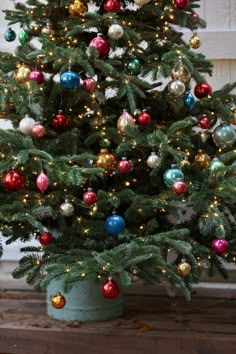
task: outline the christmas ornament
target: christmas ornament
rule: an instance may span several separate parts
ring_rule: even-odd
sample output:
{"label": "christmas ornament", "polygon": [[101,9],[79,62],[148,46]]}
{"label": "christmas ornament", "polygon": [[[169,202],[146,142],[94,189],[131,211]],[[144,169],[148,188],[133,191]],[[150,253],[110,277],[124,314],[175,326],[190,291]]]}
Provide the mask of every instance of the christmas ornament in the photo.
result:
{"label": "christmas ornament", "polygon": [[188,110],[192,110],[193,106],[194,108],[195,103],[195,99],[191,92],[188,92],[185,96],[185,98],[184,98],[186,106],[190,109]]}
{"label": "christmas ornament", "polygon": [[196,13],[191,13],[192,21],[192,23],[194,26],[198,26],[199,20],[199,15]]}
{"label": "christmas ornament", "polygon": [[184,10],[188,8],[189,4],[189,0],[175,0],[174,3],[175,7],[178,9]]}
{"label": "christmas ornament", "polygon": [[93,188],[88,188],[87,193],[86,191],[83,195],[83,200],[87,205],[91,205],[95,203],[96,203],[97,199],[97,194],[91,189]]}
{"label": "christmas ornament", "polygon": [[211,95],[212,91],[212,90],[211,86],[207,83],[206,82],[203,82],[199,83],[199,84],[195,86],[194,91],[195,96],[200,99],[209,95]]}
{"label": "christmas ornament", "polygon": [[36,184],[39,190],[43,193],[45,192],[49,185],[49,180],[46,174],[42,171],[41,171],[36,180]]}
{"label": "christmas ornament", "polygon": [[230,119],[231,124],[236,125],[236,108],[232,108],[231,110],[232,112],[232,116],[231,121]]}
{"label": "christmas ornament", "polygon": [[115,214],[112,215],[106,218],[105,223],[105,231],[111,235],[117,235],[123,232],[125,228],[126,224],[124,218],[119,215]]}
{"label": "christmas ornament", "polygon": [[118,0],[106,0],[104,4],[104,10],[107,12],[112,12],[116,13],[120,11],[121,7],[120,1]]}
{"label": "christmas ornament", "polygon": [[55,309],[59,309],[63,308],[66,304],[66,299],[59,291],[58,293],[51,297],[51,304]]}
{"label": "christmas ornament", "polygon": [[147,159],[147,164],[150,168],[154,168],[158,166],[159,165],[161,160],[160,156],[157,155],[156,152],[151,152],[151,154]]}
{"label": "christmas ornament", "polygon": [[125,129],[129,124],[129,126],[133,126],[135,125],[135,121],[133,117],[126,111],[128,110],[123,110],[123,112],[120,116],[117,122],[117,127],[120,132],[124,134],[125,134]]}
{"label": "christmas ornament", "polygon": [[10,28],[8,28],[4,33],[4,37],[6,41],[11,42],[15,40],[16,36],[16,35],[15,31]]}
{"label": "christmas ornament", "polygon": [[172,68],[171,76],[173,80],[179,80],[184,83],[186,84],[189,83],[189,82],[191,78],[191,74],[187,67],[186,67],[182,62],[177,70],[173,69]]}
{"label": "christmas ornament", "polygon": [[88,11],[88,8],[87,3],[81,0],[74,0],[69,6],[69,12],[72,16],[76,16],[80,17],[83,16],[84,13]]}
{"label": "christmas ornament", "polygon": [[60,205],[60,211],[61,215],[65,216],[66,217],[72,216],[74,213],[75,209],[72,203],[71,204],[68,200],[64,200],[66,201]]}
{"label": "christmas ornament", "polygon": [[173,184],[172,189],[175,193],[179,195],[180,194],[182,194],[186,192],[187,190],[187,184],[183,181],[179,179],[176,179]]}
{"label": "christmas ornament", "polygon": [[109,153],[108,149],[102,148],[104,149],[101,149],[99,154],[97,155],[97,159],[95,163],[95,166],[98,168],[103,168],[104,170],[104,175],[109,175],[113,173],[116,170],[117,162],[114,156],[110,153]]}
{"label": "christmas ornament", "polygon": [[19,84],[24,83],[27,81],[31,71],[31,69],[23,64],[21,65],[19,65],[14,73],[13,78],[14,76],[15,81],[19,83]]}
{"label": "christmas ornament", "polygon": [[57,114],[53,117],[52,123],[54,128],[57,129],[62,129],[68,127],[69,123],[69,118],[68,116],[64,114],[62,110],[59,110]]}
{"label": "christmas ornament", "polygon": [[134,1],[137,5],[142,6],[150,2],[152,0],[134,0]]}
{"label": "christmas ornament", "polygon": [[130,161],[128,161],[126,157],[122,157],[122,160],[118,162],[117,167],[120,173],[124,174],[130,172],[131,168],[132,170],[132,165]]}
{"label": "christmas ornament", "polygon": [[32,128],[35,124],[35,120],[27,115],[20,121],[19,126],[19,128],[22,133],[26,135],[30,135],[31,134],[31,130]]}
{"label": "christmas ornament", "polygon": [[140,113],[137,119],[137,120],[139,124],[139,125],[144,126],[148,125],[151,121],[151,117],[149,113],[148,114],[145,110],[143,111],[141,112],[143,113]]}
{"label": "christmas ornament", "polygon": [[211,160],[211,157],[207,154],[205,153],[201,150],[200,149],[194,159],[194,162],[202,168],[204,169],[204,168],[208,167],[209,164]]}
{"label": "christmas ornament", "polygon": [[122,38],[124,32],[122,26],[121,26],[118,24],[113,24],[109,27],[108,32],[109,39],[110,38],[114,40],[117,40],[121,38]]}
{"label": "christmas ornament", "polygon": [[111,278],[110,278],[103,284],[102,284],[101,288],[101,292],[104,297],[109,299],[113,299],[117,297],[118,296],[120,291],[119,288],[118,284]]}
{"label": "christmas ornament", "polygon": [[137,58],[135,58],[131,60],[127,65],[127,69],[130,74],[135,75],[139,75],[141,72],[142,66],[140,60]]}
{"label": "christmas ornament", "polygon": [[55,33],[55,31],[50,21],[47,21],[46,25],[44,25],[41,31],[42,34],[49,37],[49,36],[53,36]]}
{"label": "christmas ornament", "polygon": [[221,254],[226,252],[228,248],[228,241],[224,239],[219,238],[214,240],[213,239],[211,246],[212,250],[217,254]]}
{"label": "christmas ornament", "polygon": [[182,261],[178,264],[177,269],[178,274],[180,274],[182,276],[188,276],[190,274],[191,270],[191,265],[187,262],[183,260],[184,261]]}
{"label": "christmas ornament", "polygon": [[14,169],[13,169],[5,175],[2,180],[4,186],[7,190],[12,191],[17,191],[23,188],[25,184],[25,180],[23,176],[17,171]]}
{"label": "christmas ornament", "polygon": [[216,158],[213,158],[209,165],[208,166],[208,167],[212,174],[213,173],[214,175],[214,171],[215,172],[219,169],[225,167],[224,163],[219,160],[219,159],[215,157]]}
{"label": "christmas ornament", "polygon": [[236,133],[232,126],[230,125],[225,123],[223,124],[222,124],[215,129],[212,136],[214,142],[217,147],[224,149],[231,148],[234,144],[236,140]]}
{"label": "christmas ornament", "polygon": [[104,59],[109,55],[110,47],[110,46],[109,42],[105,39],[101,33],[98,33],[97,37],[96,37],[90,41],[89,46],[90,47],[95,47],[99,53],[99,58]]}
{"label": "christmas ornament", "polygon": [[193,49],[198,49],[201,45],[201,41],[200,37],[196,34],[192,34],[194,35],[190,38],[189,42],[189,46]]}
{"label": "christmas ornament", "polygon": [[51,243],[53,242],[53,237],[51,233],[47,231],[48,232],[45,232],[39,236],[39,241],[41,245],[46,246]]}
{"label": "christmas ornament", "polygon": [[23,46],[28,42],[29,38],[29,36],[27,32],[23,29],[21,29],[21,31],[19,33],[18,38],[21,45]]}
{"label": "christmas ornament", "polygon": [[168,87],[170,94],[172,94],[176,96],[180,96],[184,94],[185,90],[185,85],[182,81],[178,80],[174,80],[169,83]]}
{"label": "christmas ornament", "polygon": [[94,91],[95,87],[96,88],[97,83],[93,78],[89,77],[90,78],[86,78],[83,82],[83,88],[87,91],[91,92]]}
{"label": "christmas ornament", "polygon": [[198,124],[198,126],[202,129],[209,129],[211,125],[211,120],[206,116],[204,116],[200,118]]}
{"label": "christmas ornament", "polygon": [[74,71],[73,71],[69,69],[69,70],[60,75],[60,82],[65,89],[73,89],[78,87],[80,83],[80,78],[79,74]]}
{"label": "christmas ornament", "polygon": [[44,76],[42,72],[36,69],[32,71],[29,75],[28,79],[31,80],[35,81],[39,84],[41,84],[44,80]]}
{"label": "christmas ornament", "polygon": [[164,182],[168,187],[172,187],[175,180],[179,179],[180,180],[184,180],[184,176],[183,172],[179,169],[177,165],[171,165],[171,168],[167,169],[164,173],[163,178]]}
{"label": "christmas ornament", "polygon": [[42,125],[38,123],[37,123],[31,127],[31,135],[35,137],[36,138],[42,138],[44,136],[45,132],[45,127]]}

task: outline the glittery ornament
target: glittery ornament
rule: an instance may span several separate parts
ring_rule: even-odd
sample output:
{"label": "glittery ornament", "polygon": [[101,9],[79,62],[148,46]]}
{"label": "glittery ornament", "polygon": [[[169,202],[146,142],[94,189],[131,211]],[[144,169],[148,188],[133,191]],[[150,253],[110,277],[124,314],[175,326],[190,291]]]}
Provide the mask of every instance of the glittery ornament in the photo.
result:
{"label": "glittery ornament", "polygon": [[93,188],[88,188],[88,189],[83,195],[83,199],[84,203],[88,205],[92,205],[92,204],[96,203],[97,199],[97,194],[91,189]]}
{"label": "glittery ornament", "polygon": [[191,74],[187,67],[182,63],[179,66],[178,70],[172,69],[171,75],[173,80],[179,80],[184,83],[189,83],[189,82],[191,78]]}
{"label": "glittery ornament", "polygon": [[201,45],[201,41],[200,37],[196,34],[192,34],[194,35],[190,38],[189,42],[189,46],[193,49],[198,49]]}
{"label": "glittery ornament", "polygon": [[214,142],[216,146],[221,148],[223,149],[227,149],[232,147],[236,141],[236,133],[234,129],[231,125],[225,123],[223,124],[222,124],[215,129],[212,136]]}
{"label": "glittery ornament", "polygon": [[56,309],[62,309],[66,304],[66,299],[59,291],[58,293],[52,296],[51,299],[51,305]]}
{"label": "glittery ornament", "polygon": [[66,217],[72,216],[74,213],[75,209],[72,203],[71,204],[68,200],[64,200],[66,201],[60,205],[60,211],[61,215],[65,216]]}
{"label": "glittery ornament", "polygon": [[222,254],[226,252],[228,248],[228,241],[224,239],[219,238],[214,240],[213,239],[211,246],[212,250],[217,254]]}
{"label": "glittery ornament", "polygon": [[10,28],[8,28],[4,33],[4,37],[6,41],[11,42],[15,40],[16,36],[16,35],[15,31]]}
{"label": "glittery ornament", "polygon": [[191,272],[192,267],[191,266],[188,262],[184,261],[183,261],[178,264],[177,269],[178,274],[184,277],[189,275]]}
{"label": "glittery ornament", "polygon": [[39,241],[41,245],[46,246],[51,243],[53,242],[53,237],[51,233],[47,231],[48,232],[45,232],[39,236]]}
{"label": "glittery ornament", "polygon": [[139,125],[144,126],[148,125],[151,121],[151,117],[149,113],[144,110],[144,111],[141,112],[138,117],[137,120],[139,124]]}
{"label": "glittery ornament", "polygon": [[189,4],[189,0],[175,0],[174,3],[174,4],[177,9],[184,10],[188,8]]}
{"label": "glittery ornament", "polygon": [[161,161],[160,155],[159,157],[156,153],[157,152],[151,152],[151,154],[147,159],[147,164],[150,168],[154,168],[158,166],[159,166],[159,165]]}
{"label": "glittery ornament", "polygon": [[194,159],[194,162],[199,166],[204,169],[205,167],[206,169],[211,161],[211,157],[206,153],[201,150],[200,149]]}
{"label": "glittery ornament", "polygon": [[101,149],[99,154],[97,155],[97,159],[95,162],[95,166],[98,168],[103,168],[104,170],[104,175],[106,175],[106,176],[111,174],[116,170],[117,162],[114,156],[110,153],[109,153],[108,149],[102,148],[104,149]]}
{"label": "glittery ornament", "polygon": [[35,137],[36,138],[42,138],[44,136],[45,132],[45,127],[41,124],[37,123],[31,127],[31,135]]}
{"label": "glittery ornament", "polygon": [[108,34],[109,38],[110,38],[114,40],[118,40],[123,37],[124,32],[122,26],[121,26],[118,24],[113,24],[109,27],[108,32]]}
{"label": "glittery ornament", "polygon": [[87,91],[91,92],[94,91],[95,87],[96,88],[97,83],[93,78],[89,77],[90,78],[86,78],[83,82],[83,88]]}
{"label": "glittery ornament", "polygon": [[74,89],[78,87],[79,87],[80,83],[80,77],[78,73],[74,71],[69,69],[69,70],[61,74],[60,78],[60,82],[62,86],[66,89]]}
{"label": "glittery ornament", "polygon": [[203,82],[199,83],[199,84],[195,86],[194,91],[195,96],[200,99],[209,95],[211,95],[212,91],[212,90],[211,86],[207,83],[206,82]]}
{"label": "glittery ornament", "polygon": [[90,41],[89,46],[90,47],[95,47],[99,53],[99,58],[104,59],[109,55],[110,49],[110,45],[108,41],[104,38],[102,34],[98,33],[97,37],[96,37]]}
{"label": "glittery ornament", "polygon": [[88,8],[87,3],[81,0],[74,0],[69,6],[69,12],[72,16],[76,16],[80,17],[83,16],[84,13],[88,11]]}
{"label": "glittery ornament", "polygon": [[107,12],[111,12],[116,13],[120,11],[121,7],[120,1],[118,0],[106,0],[104,3],[104,10]]}
{"label": "glittery ornament", "polygon": [[176,96],[182,96],[184,94],[185,90],[185,85],[182,81],[178,80],[174,80],[170,82],[168,86],[168,91],[169,89],[170,94],[172,94]]}
{"label": "glittery ornament", "polygon": [[41,171],[36,180],[36,184],[39,190],[43,193],[45,192],[49,185],[49,180],[46,174],[42,171]]}
{"label": "glittery ornament", "polygon": [[17,191],[23,188],[25,184],[25,180],[23,176],[17,171],[14,169],[13,169],[5,175],[2,180],[4,186],[7,190],[12,191]]}
{"label": "glittery ornament", "polygon": [[21,65],[19,65],[15,71],[13,76],[16,82],[18,82],[20,84],[24,83],[28,80],[31,70],[29,67],[23,64]]}
{"label": "glittery ornament", "polygon": [[187,190],[187,185],[183,180],[177,179],[173,182],[173,184],[172,189],[175,193],[179,195],[180,194],[182,194],[186,192]]}
{"label": "glittery ornament", "polygon": [[69,117],[60,110],[59,110],[57,114],[53,117],[52,123],[54,128],[58,130],[60,129],[64,129],[64,128],[68,127],[69,123]]}
{"label": "glittery ornament", "polygon": [[44,80],[44,76],[42,72],[36,69],[32,71],[29,75],[28,79],[31,80],[32,80],[38,83],[39,84],[41,84]]}
{"label": "glittery ornament", "polygon": [[200,118],[198,124],[198,126],[202,129],[209,129],[211,125],[211,119],[210,119],[206,116],[204,116]]}
{"label": "glittery ornament", "polygon": [[106,218],[105,223],[105,231],[111,235],[117,235],[121,234],[124,230],[126,225],[124,218],[122,216],[115,214],[112,215]]}
{"label": "glittery ornament", "polygon": [[123,112],[120,116],[117,122],[117,127],[119,131],[123,134],[125,134],[125,128],[128,126],[133,126],[135,125],[135,121],[133,117],[126,111],[128,110],[123,110]]}
{"label": "glittery ornament", "polygon": [[31,130],[32,128],[35,124],[35,120],[27,115],[20,121],[19,126],[19,128],[22,133],[26,135],[31,135]]}
{"label": "glittery ornament", "polygon": [[124,174],[128,173],[132,169],[132,165],[130,161],[128,161],[126,157],[122,157],[122,160],[118,162],[117,167],[120,173]]}
{"label": "glittery ornament", "polygon": [[101,292],[104,297],[108,299],[112,299],[116,298],[119,294],[120,290],[118,284],[111,278],[110,278],[103,284],[102,284],[101,288]]}

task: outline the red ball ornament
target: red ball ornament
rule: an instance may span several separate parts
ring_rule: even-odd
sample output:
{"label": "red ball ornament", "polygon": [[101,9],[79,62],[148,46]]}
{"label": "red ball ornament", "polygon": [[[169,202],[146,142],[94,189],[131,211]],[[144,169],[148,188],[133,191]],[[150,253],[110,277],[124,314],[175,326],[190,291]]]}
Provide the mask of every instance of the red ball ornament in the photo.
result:
{"label": "red ball ornament", "polygon": [[103,284],[102,284],[101,288],[101,292],[104,297],[109,299],[113,299],[117,297],[119,294],[120,290],[118,284],[111,278],[110,278]]}
{"label": "red ball ornament", "polygon": [[57,114],[53,117],[52,123],[55,129],[61,129],[66,128],[69,124],[69,117],[66,115],[60,110],[59,110]]}
{"label": "red ball ornament", "polygon": [[31,133],[33,137],[34,136],[36,138],[42,138],[44,136],[45,132],[45,127],[43,125],[39,124],[35,124],[31,129]]}
{"label": "red ball ornament", "polygon": [[175,180],[173,184],[172,189],[176,194],[182,194],[186,192],[187,190],[187,184],[183,181],[179,179],[178,179],[176,180]]}
{"label": "red ball ornament", "polygon": [[40,84],[44,81],[44,76],[42,72],[36,69],[34,70],[30,73],[28,79],[29,77],[29,81],[30,80],[36,81],[39,85]]}
{"label": "red ball ornament", "polygon": [[83,82],[83,88],[87,91],[92,92],[96,87],[97,83],[94,79],[89,77],[90,78],[86,78]]}
{"label": "red ball ornament", "polygon": [[195,96],[200,99],[209,95],[211,95],[212,91],[212,90],[211,86],[207,83],[205,82],[201,82],[201,83],[195,86],[194,91]]}
{"label": "red ball ornament", "polygon": [[201,117],[198,123],[198,126],[202,129],[209,129],[211,125],[211,120],[206,116],[202,116],[204,117]]}
{"label": "red ball ornament", "polygon": [[96,203],[97,199],[97,194],[91,189],[93,188],[88,188],[87,193],[86,191],[83,195],[83,200],[87,205],[91,205],[95,203]]}
{"label": "red ball ornament", "polygon": [[5,188],[10,191],[17,191],[23,188],[25,184],[25,180],[23,176],[17,171],[14,169],[13,169],[4,176],[2,181]]}
{"label": "red ball ornament", "polygon": [[101,59],[105,59],[108,55],[110,50],[110,45],[108,41],[104,38],[102,34],[99,33],[95,38],[91,40],[90,44],[89,42],[89,47],[94,47],[98,50],[99,54],[99,56]]}
{"label": "red ball ornament", "polygon": [[45,232],[39,236],[39,243],[40,241],[41,245],[46,246],[51,243],[53,242],[53,237],[51,233],[49,232]]}
{"label": "red ball ornament", "polygon": [[151,118],[150,114],[145,111],[144,111],[138,116],[138,120],[137,118],[139,124],[142,126],[146,126],[147,125],[151,122]]}
{"label": "red ball ornament", "polygon": [[131,165],[130,161],[127,160],[126,157],[122,157],[122,160],[118,162],[117,169],[118,167],[119,172],[124,174],[129,172],[131,170],[132,166],[132,163]]}
{"label": "red ball ornament", "polygon": [[187,9],[187,8],[189,5],[189,0],[175,0],[174,4],[176,8],[183,10]]}
{"label": "red ball ornament", "polygon": [[106,0],[104,4],[104,8],[106,12],[112,12],[116,13],[120,11],[121,7],[120,1],[118,0]]}
{"label": "red ball ornament", "polygon": [[228,241],[224,239],[216,239],[212,241],[211,247],[214,252],[218,254],[221,254],[226,252],[228,248]]}

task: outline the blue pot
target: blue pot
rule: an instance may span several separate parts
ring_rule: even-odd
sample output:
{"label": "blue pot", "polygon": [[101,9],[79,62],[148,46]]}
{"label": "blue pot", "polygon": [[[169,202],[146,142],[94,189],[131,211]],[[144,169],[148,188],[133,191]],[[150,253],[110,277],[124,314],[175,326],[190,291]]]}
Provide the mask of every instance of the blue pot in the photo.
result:
{"label": "blue pot", "polygon": [[[62,283],[60,280],[52,281],[47,288],[47,313],[49,317],[63,321],[78,321],[82,322],[95,321],[105,321],[117,318],[123,316],[123,297],[121,293],[114,299],[110,299],[104,298],[100,290],[101,284],[97,279],[88,279],[80,282],[67,293],[63,291]],[[66,298],[66,304],[63,308],[59,309],[54,308],[51,303],[51,298],[59,292]]]}

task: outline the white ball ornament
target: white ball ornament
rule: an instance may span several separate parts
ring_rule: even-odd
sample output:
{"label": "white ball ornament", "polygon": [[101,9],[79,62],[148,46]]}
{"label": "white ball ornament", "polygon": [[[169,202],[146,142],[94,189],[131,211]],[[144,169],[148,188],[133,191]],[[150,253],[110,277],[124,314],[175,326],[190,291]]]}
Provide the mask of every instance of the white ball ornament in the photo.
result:
{"label": "white ball ornament", "polygon": [[36,123],[35,120],[27,115],[20,121],[19,126],[19,128],[22,133],[26,135],[31,135],[31,130],[32,128],[35,124]]}
{"label": "white ball ornament", "polygon": [[113,24],[109,27],[108,32],[108,36],[112,39],[117,40],[121,38],[122,38],[124,32],[122,26],[121,26],[118,24]]}
{"label": "white ball ornament", "polygon": [[169,92],[174,95],[177,96],[182,96],[184,94],[185,90],[185,85],[182,81],[178,80],[174,80],[169,83]]}
{"label": "white ball ornament", "polygon": [[73,205],[74,204],[72,204],[66,200],[65,201],[65,202],[61,204],[60,209],[61,216],[62,215],[68,217],[72,215],[73,215],[75,209]]}
{"label": "white ball ornament", "polygon": [[150,168],[154,168],[158,166],[160,162],[161,158],[160,160],[160,156],[157,155],[156,152],[152,152],[150,156],[147,159],[147,164]]}
{"label": "white ball ornament", "polygon": [[150,2],[152,0],[134,0],[134,1],[137,5],[142,6]]}

